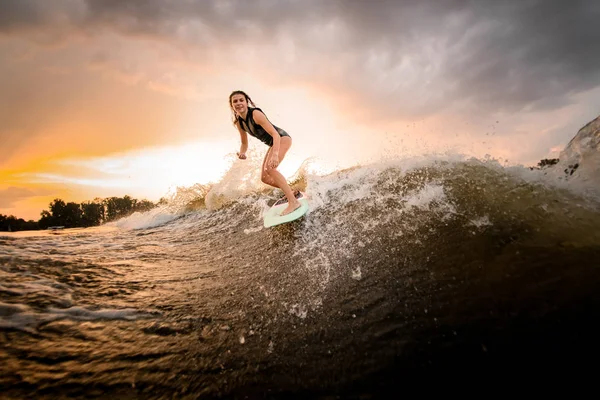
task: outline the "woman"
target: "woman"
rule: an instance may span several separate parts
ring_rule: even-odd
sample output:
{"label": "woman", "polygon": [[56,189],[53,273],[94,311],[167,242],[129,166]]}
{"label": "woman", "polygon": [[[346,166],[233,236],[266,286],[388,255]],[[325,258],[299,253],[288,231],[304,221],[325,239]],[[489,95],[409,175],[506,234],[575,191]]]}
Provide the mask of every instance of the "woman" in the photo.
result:
{"label": "woman", "polygon": [[241,148],[237,154],[240,159],[246,159],[246,152],[248,145],[247,133],[254,136],[270,147],[266,154],[262,164],[261,181],[271,186],[281,189],[287,198],[288,206],[280,215],[285,215],[302,206],[296,197],[301,194],[298,192],[294,193],[281,173],[276,169],[284,158],[292,143],[291,137],[283,130],[271,124],[261,109],[257,107],[246,93],[242,91],[233,91],[229,97],[229,102],[233,115],[233,121],[240,134],[241,140]]}

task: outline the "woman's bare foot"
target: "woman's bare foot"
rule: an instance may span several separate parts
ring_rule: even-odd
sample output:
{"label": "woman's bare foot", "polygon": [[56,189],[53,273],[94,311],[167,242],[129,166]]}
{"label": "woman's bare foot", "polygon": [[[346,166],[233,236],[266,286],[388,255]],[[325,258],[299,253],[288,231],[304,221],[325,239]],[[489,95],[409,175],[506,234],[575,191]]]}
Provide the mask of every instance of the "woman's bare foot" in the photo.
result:
{"label": "woman's bare foot", "polygon": [[[284,193],[274,204],[275,206],[283,204],[288,202],[288,200],[285,194]],[[296,199],[299,199],[303,197],[302,193],[298,190],[294,190],[293,193]]]}
{"label": "woman's bare foot", "polygon": [[301,206],[301,203],[296,199],[294,199],[294,202],[290,203],[286,209],[279,215],[283,216],[286,215],[294,211]]}

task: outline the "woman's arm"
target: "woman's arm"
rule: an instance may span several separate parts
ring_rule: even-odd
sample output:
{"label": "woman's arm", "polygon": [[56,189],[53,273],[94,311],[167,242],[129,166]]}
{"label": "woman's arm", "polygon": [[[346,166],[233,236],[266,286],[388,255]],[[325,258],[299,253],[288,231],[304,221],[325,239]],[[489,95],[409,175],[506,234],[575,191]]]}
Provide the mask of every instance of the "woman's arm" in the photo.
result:
{"label": "woman's arm", "polygon": [[247,150],[248,146],[248,138],[247,133],[243,130],[240,127],[238,122],[235,122],[235,125],[238,130],[240,134],[241,144],[240,150],[237,154],[240,159],[246,159],[246,155],[245,154]]}

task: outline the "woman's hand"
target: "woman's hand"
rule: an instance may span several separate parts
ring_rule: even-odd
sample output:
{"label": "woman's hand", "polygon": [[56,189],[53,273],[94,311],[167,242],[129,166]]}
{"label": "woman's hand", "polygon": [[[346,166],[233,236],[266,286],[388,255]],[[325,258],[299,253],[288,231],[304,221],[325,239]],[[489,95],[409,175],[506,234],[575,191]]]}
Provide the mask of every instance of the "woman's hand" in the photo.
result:
{"label": "woman's hand", "polygon": [[275,152],[272,152],[268,165],[271,169],[276,169],[279,164],[279,156],[278,152],[274,151]]}
{"label": "woman's hand", "polygon": [[246,159],[246,154],[242,152],[237,152],[238,158],[241,159]]}

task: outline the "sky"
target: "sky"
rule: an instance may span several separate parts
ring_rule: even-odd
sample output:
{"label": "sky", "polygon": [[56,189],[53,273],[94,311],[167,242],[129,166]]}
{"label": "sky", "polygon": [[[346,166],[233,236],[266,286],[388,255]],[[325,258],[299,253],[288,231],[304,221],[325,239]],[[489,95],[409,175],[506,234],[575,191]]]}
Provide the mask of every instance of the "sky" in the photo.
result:
{"label": "sky", "polygon": [[[124,195],[156,201],[177,188],[218,181],[234,162],[240,136],[232,125],[228,97],[233,90],[245,90],[273,123],[289,132],[295,142],[280,169],[288,177],[306,160],[314,159],[322,171],[376,161],[384,157],[449,151],[481,157],[487,154],[507,164],[535,165],[541,158],[556,157],[581,127],[600,114],[600,23],[600,1],[523,0],[515,1],[337,0],[52,0],[1,0],[0,9],[0,213],[35,220],[54,198],[77,202]],[[263,155],[266,148],[251,137],[250,151]]]}

